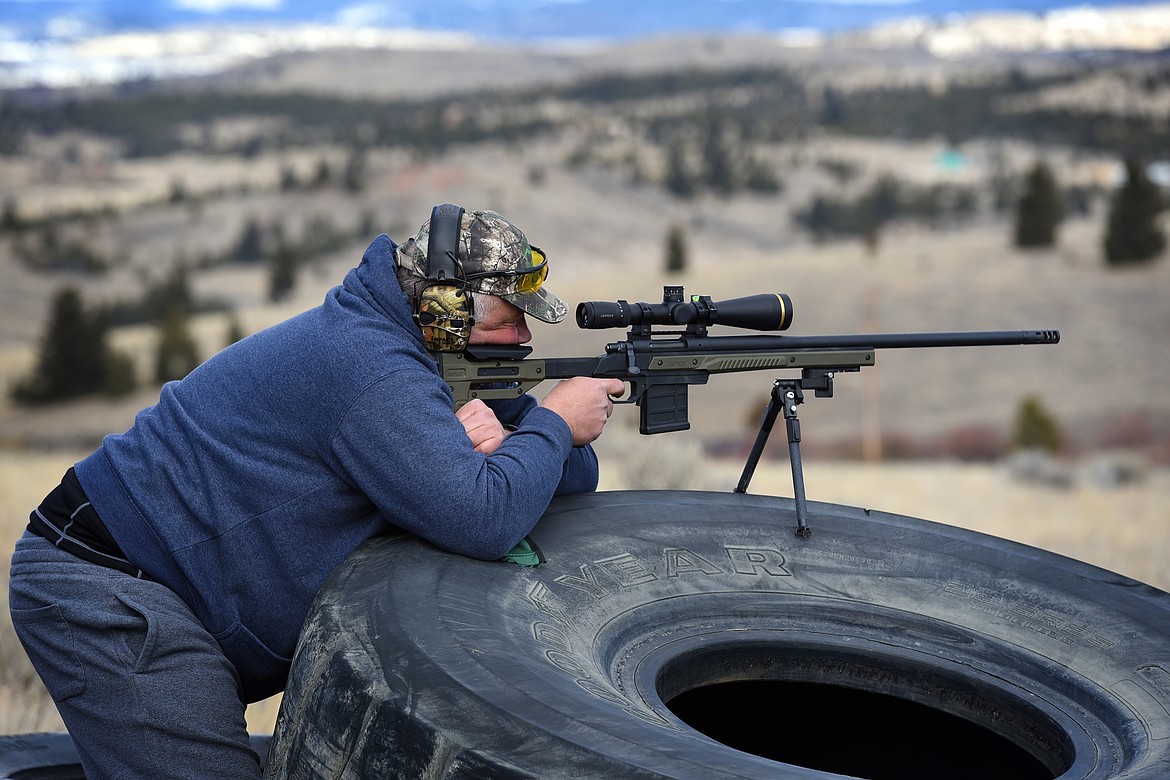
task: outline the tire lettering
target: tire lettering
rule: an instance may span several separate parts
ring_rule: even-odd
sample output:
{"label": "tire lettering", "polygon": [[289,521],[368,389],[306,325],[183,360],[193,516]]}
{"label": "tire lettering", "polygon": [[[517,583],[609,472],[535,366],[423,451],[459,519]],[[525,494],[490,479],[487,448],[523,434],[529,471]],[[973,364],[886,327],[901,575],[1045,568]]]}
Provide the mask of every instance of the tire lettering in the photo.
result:
{"label": "tire lettering", "polygon": [[581,577],[566,574],[555,578],[555,581],[572,588],[578,589],[595,598],[599,598],[605,594],[605,589],[598,583],[596,571],[589,564],[580,566]]}
{"label": "tire lettering", "polygon": [[761,573],[774,577],[783,576],[791,576],[791,572],[785,567],[786,559],[781,552],[772,548],[760,548],[733,546],[726,546],[725,549],[736,573],[757,576]]}
{"label": "tire lettering", "polygon": [[1163,666],[1159,664],[1147,664],[1138,668],[1138,673],[1148,682],[1151,689],[1157,692],[1162,700],[1170,704],[1170,672]]}
{"label": "tire lettering", "polygon": [[540,622],[532,625],[534,641],[562,652],[571,652],[571,640],[568,634],[560,627],[548,623]]}
{"label": "tire lettering", "polygon": [[540,612],[569,627],[571,622],[565,612],[555,605],[552,592],[544,583],[536,582],[529,590],[527,596],[531,604]]}
{"label": "tire lettering", "polygon": [[[709,558],[687,548],[663,548],[661,568],[657,570],[643,560],[628,552],[592,561],[578,566],[580,574],[572,573],[555,576],[554,582],[599,601],[620,589],[630,589],[660,581],[659,570],[668,578],[677,578],[687,574],[708,576],[732,574],[771,578],[792,576],[785,555],[777,548],[736,545],[724,545],[724,552],[730,564],[730,570],[721,567]],[[569,622],[563,609],[555,604],[551,590],[541,582],[529,589],[528,598],[538,610],[568,626]]]}
{"label": "tire lettering", "polygon": [[568,674],[577,678],[589,678],[588,672],[580,661],[567,653],[562,652],[555,650],[549,650],[544,654],[552,664]]}
{"label": "tire lettering", "polygon": [[624,588],[634,587],[656,581],[658,577],[650,571],[637,559],[632,555],[627,553],[622,555],[596,561],[596,564],[620,586]]}
{"label": "tire lettering", "polygon": [[664,551],[666,577],[673,578],[688,574],[698,573],[706,575],[712,575],[725,573],[719,567],[697,553],[685,548],[669,548]]}
{"label": "tire lettering", "polygon": [[1049,608],[1007,597],[995,591],[966,583],[952,580],[943,587],[944,593],[960,598],[975,610],[995,617],[1007,622],[1051,637],[1067,645],[1080,644],[1105,650],[1115,647],[1117,642],[1092,630],[1087,626]]}
{"label": "tire lettering", "polygon": [[[567,650],[550,649],[545,651],[544,655],[555,667],[573,678],[574,682],[581,690],[621,708],[625,712],[640,719],[662,726],[678,730],[678,726],[669,722],[652,710],[637,706],[634,702],[605,682],[597,680],[590,672],[585,661],[573,655]],[[534,632],[539,642],[550,637],[548,632]],[[553,636],[558,636],[555,629]]]}
{"label": "tire lettering", "polygon": [[783,553],[776,548],[726,544],[723,549],[731,568],[721,566],[708,557],[685,547],[663,548],[660,568],[628,552],[610,556],[579,565],[577,572],[562,574],[552,580],[564,588],[555,592],[544,582],[534,582],[525,594],[531,606],[548,619],[531,622],[532,635],[548,662],[572,678],[577,686],[591,695],[620,707],[626,713],[665,728],[680,730],[679,726],[650,708],[640,705],[606,682],[605,675],[590,669],[591,661],[574,646],[577,626],[572,617],[575,600],[580,607],[583,595],[590,602],[596,602],[623,589],[637,588],[660,581],[662,575],[668,578],[679,578],[685,575],[746,575],[754,577],[792,577]]}

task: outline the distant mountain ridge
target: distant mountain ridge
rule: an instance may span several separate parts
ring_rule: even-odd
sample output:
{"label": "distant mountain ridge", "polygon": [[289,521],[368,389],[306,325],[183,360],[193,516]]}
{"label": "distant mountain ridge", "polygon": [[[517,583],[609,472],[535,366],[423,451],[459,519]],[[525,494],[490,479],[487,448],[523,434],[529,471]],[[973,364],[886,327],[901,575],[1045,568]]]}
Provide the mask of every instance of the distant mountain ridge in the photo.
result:
{"label": "distant mountain ridge", "polygon": [[[454,0],[438,8],[429,0],[400,0],[389,13],[382,4],[315,3],[304,0],[177,0],[147,4],[117,0],[0,0],[0,88],[68,87],[215,74],[251,61],[288,53],[336,50],[469,50],[485,45],[523,58],[523,41],[547,56],[557,51],[575,57],[591,46],[595,57],[623,56],[621,46],[649,47],[651,37],[664,42],[677,35],[729,36],[764,50],[809,48],[824,45],[913,50],[939,60],[983,54],[1107,50],[1170,51],[1170,3],[1112,3],[1063,7],[1071,0],[1017,0],[1004,9],[1005,0],[689,0]],[[725,48],[719,61],[737,58]]]}
{"label": "distant mountain ridge", "polygon": [[163,31],[182,26],[212,24],[219,26],[294,25],[298,24],[363,26],[463,33],[479,37],[520,40],[534,36],[560,38],[594,38],[635,37],[684,32],[764,32],[797,29],[836,31],[866,27],[885,20],[908,17],[942,18],[1001,11],[1043,13],[1069,6],[1100,8],[1146,5],[1124,0],[1098,0],[1089,4],[1068,0],[716,0],[581,0],[450,0],[441,4],[428,0],[401,0],[392,4],[355,0],[169,0],[144,3],[139,0],[0,0],[0,37],[38,40],[109,34],[130,31]]}

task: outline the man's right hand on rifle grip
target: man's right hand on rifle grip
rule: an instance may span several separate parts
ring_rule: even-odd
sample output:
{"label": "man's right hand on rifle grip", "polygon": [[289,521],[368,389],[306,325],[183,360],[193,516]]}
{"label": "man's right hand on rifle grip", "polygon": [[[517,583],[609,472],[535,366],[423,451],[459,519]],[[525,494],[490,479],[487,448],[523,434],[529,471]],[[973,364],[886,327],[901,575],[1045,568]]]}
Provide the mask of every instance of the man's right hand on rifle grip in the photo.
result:
{"label": "man's right hand on rifle grip", "polygon": [[592,442],[600,435],[613,409],[613,398],[619,397],[625,393],[625,385],[621,380],[584,377],[574,377],[557,383],[544,398],[540,405],[557,413],[569,426],[572,433],[574,446],[583,446]]}

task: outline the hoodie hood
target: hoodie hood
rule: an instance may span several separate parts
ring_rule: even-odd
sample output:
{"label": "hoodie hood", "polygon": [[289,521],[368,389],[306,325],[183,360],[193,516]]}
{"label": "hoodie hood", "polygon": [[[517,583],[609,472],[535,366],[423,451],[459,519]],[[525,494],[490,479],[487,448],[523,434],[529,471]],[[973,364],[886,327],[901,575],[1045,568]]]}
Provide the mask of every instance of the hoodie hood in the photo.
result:
{"label": "hoodie hood", "polygon": [[365,251],[359,265],[348,273],[342,283],[344,289],[364,301],[378,312],[416,336],[422,344],[422,335],[413,319],[411,302],[401,288],[397,278],[397,244],[385,234],[381,234],[372,241]]}

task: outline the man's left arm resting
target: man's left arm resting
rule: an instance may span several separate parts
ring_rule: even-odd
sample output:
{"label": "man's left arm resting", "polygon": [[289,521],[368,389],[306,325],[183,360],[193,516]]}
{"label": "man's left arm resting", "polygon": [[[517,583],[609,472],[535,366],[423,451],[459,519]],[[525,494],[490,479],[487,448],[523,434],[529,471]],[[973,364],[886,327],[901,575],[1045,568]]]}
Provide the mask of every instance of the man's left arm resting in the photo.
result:
{"label": "man's left arm resting", "polygon": [[[595,491],[598,485],[599,477],[598,459],[591,445],[573,447],[563,466],[562,477],[554,494],[563,495]],[[522,424],[524,417],[539,405],[531,394],[526,394],[515,399],[489,401],[489,405],[506,428],[513,430],[518,429]]]}

